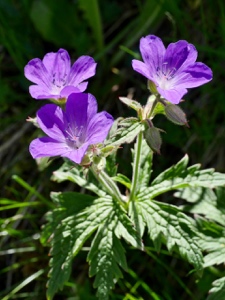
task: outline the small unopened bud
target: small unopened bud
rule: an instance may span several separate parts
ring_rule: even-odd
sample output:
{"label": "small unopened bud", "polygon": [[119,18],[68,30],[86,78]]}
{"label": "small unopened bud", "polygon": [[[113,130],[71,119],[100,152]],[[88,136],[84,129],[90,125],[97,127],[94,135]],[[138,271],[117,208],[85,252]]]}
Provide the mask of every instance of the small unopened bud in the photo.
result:
{"label": "small unopened bud", "polygon": [[91,165],[91,161],[89,155],[87,154],[86,153],[82,160],[80,164],[81,165],[84,167],[89,167]]}
{"label": "small unopened bud", "polygon": [[183,111],[179,106],[173,104],[169,104],[165,106],[165,114],[168,119],[175,124],[180,125],[186,125],[188,128],[188,124],[185,113]]}
{"label": "small unopened bud", "polygon": [[159,129],[155,127],[149,127],[144,133],[144,137],[148,145],[152,150],[158,154],[160,154],[160,149],[162,144],[162,140],[160,134],[160,129]]}
{"label": "small unopened bud", "polygon": [[105,146],[105,147],[101,149],[101,154],[105,157],[113,153],[117,148],[118,147],[114,146],[108,145],[109,146]]}

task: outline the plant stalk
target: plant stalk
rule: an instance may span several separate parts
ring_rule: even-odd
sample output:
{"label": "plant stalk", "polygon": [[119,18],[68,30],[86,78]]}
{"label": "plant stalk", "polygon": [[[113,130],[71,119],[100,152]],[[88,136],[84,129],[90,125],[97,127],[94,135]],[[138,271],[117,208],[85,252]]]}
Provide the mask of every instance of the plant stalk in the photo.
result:
{"label": "plant stalk", "polygon": [[119,190],[118,186],[116,184],[112,179],[106,172],[102,170],[99,172],[98,172],[92,167],[91,169],[93,173],[96,178],[102,185],[110,196],[111,196],[121,204],[122,203],[124,207],[125,201],[124,203],[123,197]]}
{"label": "plant stalk", "polygon": [[134,154],[133,172],[132,179],[131,188],[130,197],[129,201],[133,201],[135,197],[136,193],[137,186],[138,182],[140,166],[140,160],[142,144],[143,134],[141,131],[138,135],[137,140],[137,145],[136,150]]}

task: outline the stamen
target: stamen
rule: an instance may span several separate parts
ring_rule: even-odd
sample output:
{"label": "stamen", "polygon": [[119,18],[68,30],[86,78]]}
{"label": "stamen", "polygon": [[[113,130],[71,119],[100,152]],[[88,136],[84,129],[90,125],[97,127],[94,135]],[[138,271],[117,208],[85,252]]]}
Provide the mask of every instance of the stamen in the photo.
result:
{"label": "stamen", "polygon": [[77,127],[72,128],[69,123],[66,130],[63,131],[67,134],[66,139],[68,142],[69,146],[73,147],[77,149],[80,146],[81,142],[80,140],[83,132],[83,126]]}

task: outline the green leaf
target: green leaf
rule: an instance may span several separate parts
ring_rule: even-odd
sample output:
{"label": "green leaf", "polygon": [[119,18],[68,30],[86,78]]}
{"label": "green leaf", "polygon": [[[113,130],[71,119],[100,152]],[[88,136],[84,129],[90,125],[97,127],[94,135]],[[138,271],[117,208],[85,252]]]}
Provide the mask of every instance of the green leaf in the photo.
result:
{"label": "green leaf", "polygon": [[44,240],[49,232],[53,233],[50,238],[51,248],[50,254],[52,257],[50,261],[51,269],[49,273],[50,278],[48,283],[47,298],[52,299],[57,290],[62,288],[64,284],[69,278],[71,270],[72,259],[79,251],[85,242],[108,216],[112,208],[111,198],[102,198],[94,199],[94,197],[70,192],[71,193],[53,194],[60,204],[60,207],[54,210],[50,219],[49,219],[51,223],[46,226],[44,236]]}
{"label": "green leaf", "polygon": [[92,175],[90,171],[87,177],[83,172],[84,169],[82,167],[75,165],[73,165],[69,162],[65,162],[58,170],[53,173],[53,175],[51,179],[58,182],[62,182],[66,180],[72,181],[73,182],[79,185],[79,186],[91,191],[98,195],[100,197],[104,196],[107,194],[105,192],[98,187],[98,183]]}
{"label": "green leaf", "polygon": [[[88,23],[83,21],[83,15],[79,9],[77,9],[77,4],[73,3],[66,2],[62,0],[58,0],[55,6],[55,0],[41,0],[39,1],[33,1],[31,6],[30,13],[30,17],[36,29],[41,35],[44,39],[55,44],[55,45],[73,48],[75,49],[78,56],[85,50],[83,49],[89,49],[89,47],[93,47],[93,40],[92,36],[88,27]],[[99,33],[99,24],[97,24],[96,28],[93,32],[95,36]],[[95,21],[97,21],[97,14],[96,9],[92,13],[95,17]],[[60,21],[54,16],[60,16],[61,23]],[[76,39],[74,39],[74,32],[76,32]],[[66,26],[62,20],[66,20]],[[86,35],[89,38],[85,38]],[[100,41],[98,39],[98,44]]]}
{"label": "green leaf", "polygon": [[165,241],[169,251],[178,250],[181,256],[188,260],[197,269],[201,269],[203,264],[203,259],[200,247],[198,243],[199,239],[197,237],[197,227],[196,229],[193,223],[193,220],[181,212],[178,208],[173,205],[140,199],[136,203],[138,209],[142,216],[147,226],[150,237],[153,241],[155,245],[157,251],[159,251],[161,242]]}
{"label": "green leaf", "polygon": [[141,210],[137,202],[133,201],[130,201],[129,204],[129,215],[133,223],[134,223],[135,229],[136,230],[138,235],[141,237],[143,236],[145,228],[145,223],[143,217],[141,213]]}
{"label": "green leaf", "polygon": [[224,300],[225,290],[225,277],[221,277],[223,278],[217,279],[217,280],[213,282],[213,287],[209,292],[209,297],[208,295],[207,300]]}
{"label": "green leaf", "polygon": [[223,186],[225,183],[225,174],[220,173],[216,172],[212,169],[199,170],[200,165],[194,165],[190,167],[186,168],[188,160],[186,155],[178,164],[170,168],[161,174],[154,180],[149,188],[140,189],[139,198],[146,199],[153,199],[159,195],[164,193],[168,191],[190,187],[195,187],[195,188],[199,187],[214,188],[219,186]]}
{"label": "green leaf", "polygon": [[119,122],[118,125],[120,126],[117,131],[107,142],[108,143],[112,145],[119,146],[124,143],[131,143],[135,139],[139,132],[142,132],[140,131],[144,130],[144,124],[140,123],[138,119],[136,118],[131,118],[124,119]]}
{"label": "green leaf", "polygon": [[179,191],[174,194],[176,198],[177,197],[185,200],[192,203],[192,205],[183,205],[182,208],[185,211],[206,216],[207,218],[215,221],[225,226],[225,207],[224,196],[221,190],[225,190],[224,188],[216,188],[215,192],[210,189],[199,187],[193,188],[186,188]]}
{"label": "green leaf", "polygon": [[118,279],[123,277],[121,272],[119,266],[126,270],[127,268],[125,253],[120,241],[113,235],[113,230],[116,225],[113,218],[100,227],[92,243],[90,253],[89,251],[88,260],[90,264],[89,276],[96,276],[94,283],[94,287],[98,288],[97,295],[100,300],[105,300],[109,299],[109,294],[110,290],[114,288],[115,280],[117,281]]}
{"label": "green leaf", "polygon": [[84,0],[86,1],[80,0],[79,3],[79,4],[81,8],[84,12],[87,20],[93,32],[93,35],[95,39],[98,50],[101,51],[103,49],[104,41],[102,25],[101,17],[99,9],[98,1],[96,0]]}
{"label": "green leaf", "polygon": [[204,267],[212,266],[221,264],[225,262],[225,235],[224,237],[216,238],[212,238],[210,237],[206,238],[205,242],[201,242],[201,245],[203,249],[209,252],[204,258]]}
{"label": "green leaf", "polygon": [[98,198],[88,195],[71,192],[65,193],[52,193],[52,197],[54,202],[57,207],[47,215],[48,223],[44,228],[41,240],[45,245],[50,242],[51,246],[50,254],[52,257],[50,263],[51,269],[49,273],[50,278],[48,283],[47,298],[51,300],[58,289],[62,289],[65,282],[68,281],[71,271],[72,261],[81,249],[87,239],[97,230],[97,233],[92,244],[89,256],[89,261],[91,262],[90,275],[92,276],[96,274],[95,285],[98,289],[98,294],[101,299],[107,299],[108,295],[116,280],[122,276],[120,266],[126,271],[126,260],[123,247],[119,239],[123,238],[135,248],[143,249],[141,238],[135,228],[125,209],[119,203],[108,196]]}
{"label": "green leaf", "polygon": [[221,264],[225,262],[225,233],[224,226],[219,225],[213,222],[200,217],[197,219],[197,223],[199,228],[199,233],[201,236],[200,245],[204,251],[205,250],[208,254],[204,257],[204,267],[206,267]]}
{"label": "green leaf", "polygon": [[129,189],[130,189],[131,185],[131,183],[130,179],[125,176],[125,175],[118,173],[116,176],[112,177],[113,180],[122,184]]}
{"label": "green leaf", "polygon": [[109,292],[114,287],[115,281],[123,277],[119,267],[127,270],[126,258],[124,249],[119,239],[122,237],[130,244],[137,248],[143,249],[143,247],[141,239],[134,227],[126,212],[117,202],[113,202],[113,208],[105,223],[100,226],[91,246],[91,249],[88,256],[88,260],[90,263],[90,268],[89,275],[92,276],[96,275],[94,283],[94,287],[98,288],[97,296],[103,300],[108,299]]}
{"label": "green leaf", "polygon": [[113,211],[115,212],[114,219],[115,223],[116,221],[115,231],[114,231],[116,236],[120,239],[122,237],[130,244],[134,247],[143,250],[143,246],[141,238],[141,236],[137,231],[132,221],[128,216],[126,211],[116,202],[114,202],[114,206]]}
{"label": "green leaf", "polygon": [[187,155],[186,155],[175,165],[174,165],[163,172],[159,175],[153,180],[152,185],[158,184],[165,180],[167,180],[171,179],[175,177],[179,177],[186,168],[188,164],[189,159]]}
{"label": "green leaf", "polygon": [[129,107],[137,111],[138,112],[142,107],[140,103],[134,100],[130,99],[126,97],[119,97],[120,101],[127,105]]}

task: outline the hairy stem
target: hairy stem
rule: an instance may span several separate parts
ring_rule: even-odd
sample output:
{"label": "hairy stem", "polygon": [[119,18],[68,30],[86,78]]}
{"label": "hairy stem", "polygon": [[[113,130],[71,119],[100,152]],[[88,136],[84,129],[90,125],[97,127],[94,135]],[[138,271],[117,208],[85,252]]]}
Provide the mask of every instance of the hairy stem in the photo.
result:
{"label": "hairy stem", "polygon": [[98,172],[92,167],[91,169],[93,173],[96,178],[102,185],[105,189],[106,192],[121,204],[122,202],[123,206],[125,204],[123,198],[122,194],[121,194],[117,185],[116,184],[108,174],[102,170],[103,171]]}
{"label": "hairy stem", "polygon": [[137,185],[139,176],[140,164],[141,149],[142,145],[143,134],[141,131],[138,135],[137,140],[137,144],[134,155],[133,171],[132,180],[130,196],[130,201],[133,201],[135,197],[136,193]]}

